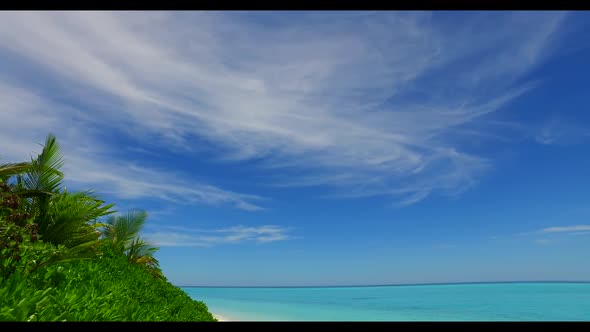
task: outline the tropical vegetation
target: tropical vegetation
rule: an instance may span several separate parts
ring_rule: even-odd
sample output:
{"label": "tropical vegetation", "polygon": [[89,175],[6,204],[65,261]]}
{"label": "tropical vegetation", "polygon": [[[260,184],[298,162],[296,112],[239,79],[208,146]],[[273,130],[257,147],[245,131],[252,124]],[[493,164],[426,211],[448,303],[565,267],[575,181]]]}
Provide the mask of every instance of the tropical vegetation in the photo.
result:
{"label": "tropical vegetation", "polygon": [[134,209],[119,215],[112,204],[107,204],[91,191],[70,192],[63,185],[63,157],[55,135],[49,134],[40,154],[28,162],[0,164],[0,321],[216,321],[205,304],[192,298],[166,280],[154,255],[157,249],[139,235],[147,219],[146,211]]}

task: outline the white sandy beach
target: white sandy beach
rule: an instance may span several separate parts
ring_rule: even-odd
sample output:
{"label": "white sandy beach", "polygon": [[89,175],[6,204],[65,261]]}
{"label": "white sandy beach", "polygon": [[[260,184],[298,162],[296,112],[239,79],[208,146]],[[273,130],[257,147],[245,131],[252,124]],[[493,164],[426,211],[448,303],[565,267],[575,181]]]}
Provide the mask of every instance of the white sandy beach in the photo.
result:
{"label": "white sandy beach", "polygon": [[224,316],[218,314],[212,313],[215,318],[220,322],[226,322],[231,321],[231,320]]}

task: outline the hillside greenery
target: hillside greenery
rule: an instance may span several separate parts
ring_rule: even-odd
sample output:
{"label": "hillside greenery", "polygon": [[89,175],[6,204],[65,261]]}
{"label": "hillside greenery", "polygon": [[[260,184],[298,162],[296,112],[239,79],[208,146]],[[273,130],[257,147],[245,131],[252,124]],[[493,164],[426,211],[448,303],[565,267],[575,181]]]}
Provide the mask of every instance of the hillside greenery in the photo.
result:
{"label": "hillside greenery", "polygon": [[193,300],[184,292],[166,280],[153,253],[159,250],[139,235],[147,219],[147,213],[142,210],[133,210],[120,214],[114,209],[114,204],[107,204],[91,191],[70,192],[63,185],[63,158],[56,137],[49,134],[41,152],[29,162],[0,164],[0,321],[216,321],[203,302]]}

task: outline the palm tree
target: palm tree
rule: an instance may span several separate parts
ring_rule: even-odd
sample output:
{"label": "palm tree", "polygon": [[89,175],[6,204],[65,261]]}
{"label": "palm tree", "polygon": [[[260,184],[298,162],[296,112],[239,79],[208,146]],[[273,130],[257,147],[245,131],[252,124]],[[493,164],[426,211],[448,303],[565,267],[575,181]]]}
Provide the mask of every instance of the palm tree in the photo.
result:
{"label": "palm tree", "polygon": [[67,247],[75,247],[85,243],[96,242],[101,234],[96,230],[101,225],[99,222],[100,218],[114,212],[111,209],[114,204],[109,204],[105,205],[103,201],[94,196],[91,191],[70,193],[65,189],[61,192],[57,193],[50,199],[46,216],[48,222],[42,234],[44,241],[56,244],[63,244]]}
{"label": "palm tree", "polygon": [[103,229],[103,239],[110,247],[115,254],[123,255],[127,256],[128,262],[132,264],[137,264],[146,267],[156,278],[163,278],[158,261],[153,255],[158,249],[139,237],[139,234],[143,227],[147,218],[147,212],[143,210],[132,209],[125,215],[111,216],[105,221]]}
{"label": "palm tree", "polygon": [[63,178],[63,174],[60,170],[63,165],[63,156],[56,138],[53,134],[48,134],[41,153],[36,158],[31,160],[30,166],[25,173],[17,175],[17,191],[30,193],[34,193],[33,197],[29,197],[25,202],[25,208],[27,213],[36,216],[36,220],[39,225],[40,234],[44,234],[50,222],[47,217],[49,206],[49,201],[52,195],[58,192],[61,187]]}
{"label": "palm tree", "polygon": [[147,218],[147,211],[136,209],[130,209],[126,215],[119,215],[111,216],[105,221],[103,234],[105,240],[109,243],[112,250],[117,254],[122,254],[126,251],[137,236],[143,227]]}
{"label": "palm tree", "polygon": [[146,267],[151,274],[155,277],[159,279],[163,279],[163,274],[159,266],[159,261],[152,255],[159,249],[151,245],[144,240],[137,237],[131,243],[126,253],[128,258],[128,263],[140,265]]}
{"label": "palm tree", "polygon": [[[63,175],[60,169],[63,165],[63,157],[58,143],[54,135],[48,134],[41,153],[29,163],[10,163],[0,165],[0,190],[3,196],[9,197],[11,211],[10,220],[19,227],[31,227],[35,230],[34,234],[35,240],[38,234],[44,242],[55,245],[59,254],[54,255],[42,262],[38,262],[37,267],[45,266],[53,263],[94,257],[98,251],[100,219],[116,211],[111,210],[114,204],[107,204],[95,196],[91,191],[70,193],[62,187]],[[16,178],[16,183],[9,184],[10,178]]]}
{"label": "palm tree", "polygon": [[12,193],[20,197],[20,212],[31,217],[38,228],[38,233],[44,241],[58,245],[62,244],[70,248],[76,247],[77,250],[97,244],[98,236],[95,223],[101,218],[112,213],[113,204],[106,204],[95,196],[91,191],[71,193],[62,187],[63,175],[61,168],[63,164],[63,156],[59,145],[54,135],[50,133],[47,137],[41,153],[29,163],[16,163],[0,165],[0,178],[8,180],[12,176],[16,176],[16,183],[11,189]]}

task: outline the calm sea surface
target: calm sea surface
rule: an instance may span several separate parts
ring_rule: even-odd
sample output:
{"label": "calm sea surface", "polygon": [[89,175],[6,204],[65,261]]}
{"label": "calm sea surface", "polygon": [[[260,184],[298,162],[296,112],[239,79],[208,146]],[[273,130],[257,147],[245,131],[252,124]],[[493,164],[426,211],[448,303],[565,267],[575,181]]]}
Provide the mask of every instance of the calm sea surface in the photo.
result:
{"label": "calm sea surface", "polygon": [[590,283],[484,283],[474,284],[415,285],[399,286],[333,287],[278,288],[233,288],[180,287],[193,298],[205,302],[212,313],[221,315],[231,320],[253,321],[540,321],[590,321]]}

